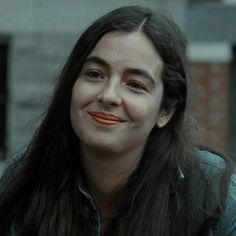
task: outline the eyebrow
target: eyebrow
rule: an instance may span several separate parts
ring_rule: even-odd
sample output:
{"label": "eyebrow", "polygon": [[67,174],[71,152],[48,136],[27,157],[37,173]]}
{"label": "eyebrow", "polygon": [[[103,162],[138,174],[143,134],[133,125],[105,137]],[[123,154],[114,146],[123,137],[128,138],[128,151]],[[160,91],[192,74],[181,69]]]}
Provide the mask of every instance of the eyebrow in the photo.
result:
{"label": "eyebrow", "polygon": [[[155,80],[154,79],[150,74],[148,71],[138,68],[127,68],[125,71],[126,74],[131,74],[140,76],[145,78],[146,79],[154,85],[156,84]],[[89,57],[86,59],[84,64],[90,63],[94,63],[103,67],[110,70],[111,68],[111,67],[108,62],[107,62],[101,58],[100,57],[92,56],[93,57]]]}
{"label": "eyebrow", "polygon": [[108,68],[106,69],[111,69],[111,66],[104,60],[98,57],[94,56],[90,57],[89,57],[85,60],[84,64],[90,63],[94,63],[103,67]]}
{"label": "eyebrow", "polygon": [[156,83],[154,79],[146,70],[134,68],[130,68],[125,70],[127,74],[131,74],[143,77],[153,84],[154,86]]}

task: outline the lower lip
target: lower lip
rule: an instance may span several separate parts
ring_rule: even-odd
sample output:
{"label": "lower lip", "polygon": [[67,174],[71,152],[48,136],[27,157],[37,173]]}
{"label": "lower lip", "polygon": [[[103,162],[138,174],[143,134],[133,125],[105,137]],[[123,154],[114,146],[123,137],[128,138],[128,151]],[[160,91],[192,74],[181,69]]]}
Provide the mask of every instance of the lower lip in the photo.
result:
{"label": "lower lip", "polygon": [[110,120],[95,116],[91,115],[92,119],[96,122],[100,124],[107,125],[115,125],[121,122],[118,121]]}

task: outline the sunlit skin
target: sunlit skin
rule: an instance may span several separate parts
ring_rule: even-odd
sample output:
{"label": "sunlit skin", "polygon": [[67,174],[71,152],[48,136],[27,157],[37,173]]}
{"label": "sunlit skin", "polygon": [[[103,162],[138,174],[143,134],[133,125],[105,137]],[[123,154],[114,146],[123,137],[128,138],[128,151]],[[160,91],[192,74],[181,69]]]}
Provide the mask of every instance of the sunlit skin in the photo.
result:
{"label": "sunlit skin", "polygon": [[102,209],[110,192],[128,176],[137,165],[142,155],[143,149],[148,136],[155,125],[161,128],[169,121],[172,115],[160,109],[163,93],[163,84],[161,78],[161,74],[163,66],[162,60],[150,40],[141,32],[123,33],[125,32],[114,32],[105,34],[88,56],[83,66],[80,74],[73,87],[71,105],[71,121],[73,129],[81,141],[82,155],[82,161],[90,183],[92,190],[96,197],[98,206],[99,204]]}

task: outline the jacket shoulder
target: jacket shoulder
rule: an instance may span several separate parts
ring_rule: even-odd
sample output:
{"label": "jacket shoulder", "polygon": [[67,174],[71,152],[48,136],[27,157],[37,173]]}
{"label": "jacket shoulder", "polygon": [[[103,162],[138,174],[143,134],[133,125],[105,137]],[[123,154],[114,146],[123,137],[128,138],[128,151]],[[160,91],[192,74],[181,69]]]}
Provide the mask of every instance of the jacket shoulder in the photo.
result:
{"label": "jacket shoulder", "polygon": [[214,236],[235,236],[236,234],[236,174],[235,171],[231,177],[231,180],[229,185],[226,203],[225,206],[225,210],[223,215],[220,219],[218,223],[215,228],[214,232],[215,232]]}
{"label": "jacket shoulder", "polygon": [[225,157],[217,153],[211,151],[205,150],[197,150],[197,156],[199,163],[200,170],[203,175],[208,182],[209,180],[209,184],[211,184],[216,191],[220,191],[220,189],[217,190],[217,186],[220,187],[220,184],[222,179],[225,174],[230,173],[230,161]]}
{"label": "jacket shoulder", "polygon": [[[223,214],[220,218],[217,224],[213,226],[212,231],[212,235],[217,236],[236,236],[236,177],[235,164],[226,161],[224,157],[216,153],[204,150],[199,150],[199,160],[201,168],[206,175],[209,179],[213,188],[213,191],[217,196],[222,195],[222,187],[227,186],[226,196],[226,200],[224,205],[225,209]],[[227,180],[221,177],[226,173],[230,174],[230,178]]]}
{"label": "jacket shoulder", "polygon": [[28,149],[29,148],[25,147],[21,149],[16,153],[16,154],[5,162],[4,166],[3,173],[0,179],[0,195],[2,194],[7,187],[7,186],[16,175],[21,169],[23,167],[25,158]]}
{"label": "jacket shoulder", "polygon": [[210,171],[210,173],[215,172],[220,172],[226,169],[227,167],[226,161],[225,161],[224,157],[219,154],[218,153],[206,150],[197,150],[197,152],[201,169],[208,171]]}

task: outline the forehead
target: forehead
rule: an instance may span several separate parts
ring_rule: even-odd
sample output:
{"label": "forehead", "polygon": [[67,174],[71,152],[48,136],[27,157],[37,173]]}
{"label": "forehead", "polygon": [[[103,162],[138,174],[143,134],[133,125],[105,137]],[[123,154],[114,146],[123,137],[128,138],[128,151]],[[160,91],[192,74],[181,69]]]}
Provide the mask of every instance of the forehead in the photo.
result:
{"label": "forehead", "polygon": [[128,66],[134,66],[143,67],[147,69],[156,69],[160,71],[163,65],[162,60],[159,54],[151,41],[144,33],[140,31],[136,32],[131,32],[131,33],[115,31],[110,33],[105,34],[98,42],[94,48],[87,57],[100,57],[106,61],[110,64]]}

